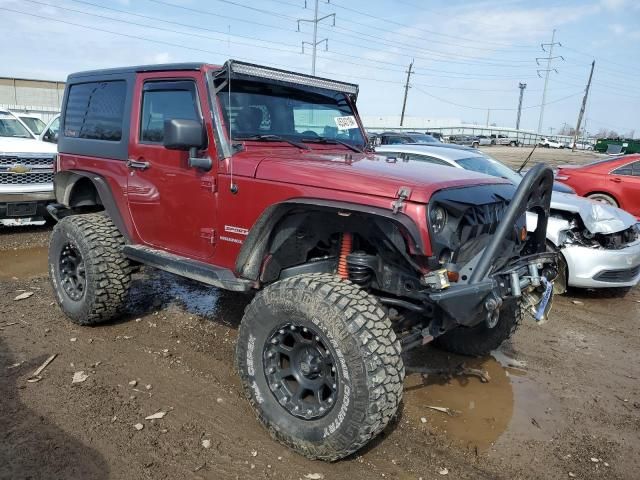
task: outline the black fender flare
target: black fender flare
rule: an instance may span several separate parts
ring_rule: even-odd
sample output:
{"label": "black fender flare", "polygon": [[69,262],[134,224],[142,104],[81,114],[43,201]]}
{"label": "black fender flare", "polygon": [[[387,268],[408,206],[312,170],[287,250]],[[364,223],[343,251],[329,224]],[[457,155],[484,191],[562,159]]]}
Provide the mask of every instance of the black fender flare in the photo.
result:
{"label": "black fender flare", "polygon": [[403,213],[394,213],[389,209],[354,203],[322,199],[308,198],[294,198],[272,205],[265,209],[250,230],[236,259],[235,270],[241,277],[253,280],[258,280],[263,258],[270,241],[272,232],[280,220],[293,210],[300,207],[329,212],[336,212],[363,213],[391,221],[405,231],[413,243],[416,254],[425,251],[417,224],[410,217]]}
{"label": "black fender flare", "polygon": [[90,172],[79,170],[65,170],[55,174],[54,179],[54,185],[55,195],[58,202],[68,208],[72,192],[77,183],[82,179],[87,179],[92,183],[98,194],[101,203],[107,213],[125,239],[127,243],[131,243],[131,237],[130,233],[118,207],[111,189],[107,181],[103,176]]}

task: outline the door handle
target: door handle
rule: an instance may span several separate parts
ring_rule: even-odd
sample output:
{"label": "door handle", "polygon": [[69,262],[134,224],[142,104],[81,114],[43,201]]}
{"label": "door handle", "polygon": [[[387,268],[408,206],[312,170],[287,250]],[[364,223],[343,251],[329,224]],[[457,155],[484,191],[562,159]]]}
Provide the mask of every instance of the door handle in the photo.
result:
{"label": "door handle", "polygon": [[612,178],[609,180],[615,183],[620,183],[623,181],[619,178],[616,177]]}
{"label": "door handle", "polygon": [[140,161],[129,159],[128,159],[126,163],[127,167],[135,169],[144,170],[150,168],[150,163],[147,161]]}

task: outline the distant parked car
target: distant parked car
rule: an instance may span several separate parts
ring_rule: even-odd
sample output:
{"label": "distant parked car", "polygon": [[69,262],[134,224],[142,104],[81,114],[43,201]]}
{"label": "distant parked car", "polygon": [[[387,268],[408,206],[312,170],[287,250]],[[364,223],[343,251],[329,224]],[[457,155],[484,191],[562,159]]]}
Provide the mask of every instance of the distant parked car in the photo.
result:
{"label": "distant parked car", "polygon": [[640,154],[613,157],[582,166],[569,166],[559,167],[556,175],[556,179],[574,188],[578,194],[583,196],[621,208],[640,218]]}
{"label": "distant parked car", "polygon": [[515,137],[502,134],[491,134],[490,136],[492,145],[500,145],[519,146],[519,140]]}
{"label": "distant parked car", "polygon": [[[575,144],[576,149],[579,150],[584,150],[591,151],[594,149],[594,145],[588,142],[584,142],[578,141]],[[568,148],[573,148],[573,142],[569,142]]]}
{"label": "distant parked car", "polygon": [[542,147],[549,148],[561,149],[565,148],[565,144],[564,143],[557,140],[546,138],[548,137],[543,137],[538,144],[538,145]]}
{"label": "distant parked car", "polygon": [[444,143],[446,140],[445,136],[442,133],[438,132],[425,132],[426,135],[429,135],[433,137],[437,140]]}
{"label": "distant parked car", "polygon": [[[573,194],[560,193],[556,182],[551,199],[551,212],[546,233],[549,246],[560,253],[559,274],[554,283],[555,293],[563,293],[567,286],[591,288],[633,287],[640,281],[640,225],[634,217],[622,209],[607,205],[601,205]],[[460,168],[506,179],[518,185],[523,178],[518,173],[486,154],[469,148],[440,144],[436,145],[409,145],[382,147],[376,149],[376,154],[395,157],[407,162],[417,161]],[[632,171],[635,166],[640,175],[640,155],[633,159],[626,156],[627,161],[622,168]],[[640,199],[640,176],[637,179],[636,199]],[[535,215],[527,213],[527,223],[534,223]]]}
{"label": "distant parked car", "polygon": [[46,124],[42,119],[38,117],[33,115],[17,114],[20,119],[36,137],[43,131],[46,126]]}
{"label": "distant parked car", "polygon": [[437,139],[430,135],[414,132],[382,132],[384,133],[374,135],[375,143],[377,145],[411,144],[418,143],[440,143]]}
{"label": "distant parked car", "polygon": [[478,138],[479,144],[481,146],[485,146],[492,145],[492,138],[491,140],[490,136],[484,135],[480,135],[476,138]]}
{"label": "distant parked car", "polygon": [[449,143],[466,146],[470,146],[474,148],[478,148],[480,146],[480,142],[478,138],[473,136],[463,135],[453,135],[448,138]]}

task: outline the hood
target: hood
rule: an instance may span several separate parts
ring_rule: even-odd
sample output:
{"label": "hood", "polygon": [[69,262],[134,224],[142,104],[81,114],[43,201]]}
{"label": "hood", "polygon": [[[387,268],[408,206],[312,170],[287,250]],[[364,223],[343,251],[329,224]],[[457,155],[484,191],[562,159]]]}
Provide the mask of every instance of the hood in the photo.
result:
{"label": "hood", "polygon": [[356,154],[323,154],[316,152],[307,152],[296,157],[272,156],[264,158],[256,168],[255,175],[259,179],[373,195],[383,197],[396,198],[399,187],[407,187],[411,189],[410,201],[427,203],[434,192],[446,188],[485,184],[501,184],[510,183],[505,180],[461,169],[429,164],[421,161],[402,160],[390,161],[384,156]]}
{"label": "hood", "polygon": [[597,202],[580,196],[557,192],[553,192],[551,200],[551,208],[557,210],[571,212],[579,215],[585,226],[592,233],[604,233],[602,234],[615,233],[627,229],[637,223],[636,218],[632,215],[621,209],[601,202]]}
{"label": "hood", "polygon": [[0,137],[0,154],[31,153],[50,153],[52,154],[57,153],[57,146],[58,145],[33,139],[10,137]]}

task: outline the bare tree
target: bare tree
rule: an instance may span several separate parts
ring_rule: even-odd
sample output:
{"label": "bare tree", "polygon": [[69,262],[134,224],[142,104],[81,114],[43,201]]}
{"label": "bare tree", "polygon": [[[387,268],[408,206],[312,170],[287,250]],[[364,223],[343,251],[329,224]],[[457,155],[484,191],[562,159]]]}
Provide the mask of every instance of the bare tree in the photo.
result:
{"label": "bare tree", "polygon": [[608,133],[607,129],[603,128],[601,128],[597,131],[596,136],[596,138],[606,138],[608,137]]}

